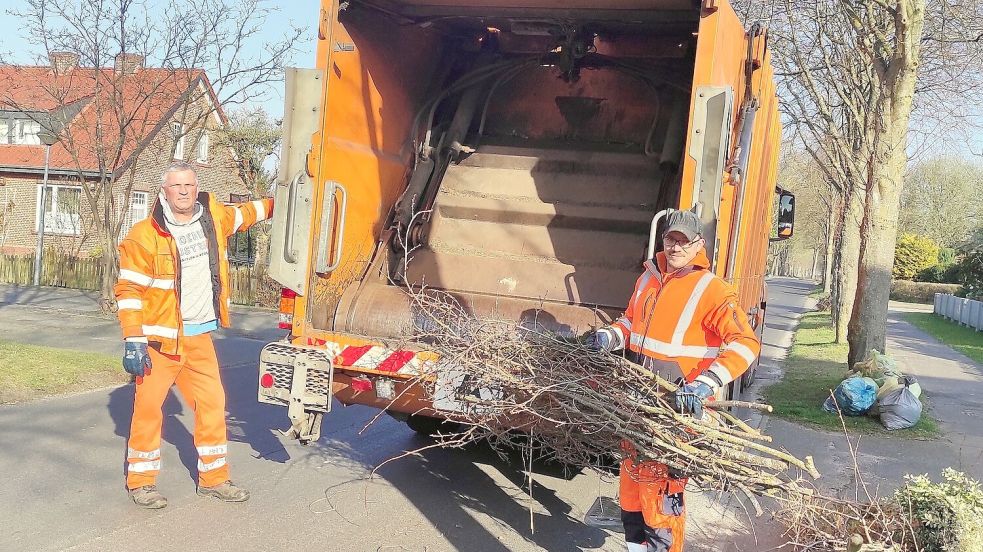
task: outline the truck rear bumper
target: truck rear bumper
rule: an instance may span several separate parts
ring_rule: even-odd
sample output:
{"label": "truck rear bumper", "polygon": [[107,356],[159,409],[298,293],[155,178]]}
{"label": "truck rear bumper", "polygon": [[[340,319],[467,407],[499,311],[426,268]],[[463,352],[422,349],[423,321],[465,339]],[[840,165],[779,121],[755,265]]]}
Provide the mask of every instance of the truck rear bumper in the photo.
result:
{"label": "truck rear bumper", "polygon": [[258,399],[262,403],[287,407],[294,437],[304,440],[316,440],[317,436],[312,428],[304,428],[307,418],[330,412],[333,398],[345,405],[359,404],[402,414],[413,414],[444,418],[452,418],[454,413],[435,409],[424,386],[432,383],[424,375],[425,354],[389,350],[379,346],[345,347],[333,342],[318,340],[318,345],[307,346],[283,342],[272,343],[264,347],[260,357]]}

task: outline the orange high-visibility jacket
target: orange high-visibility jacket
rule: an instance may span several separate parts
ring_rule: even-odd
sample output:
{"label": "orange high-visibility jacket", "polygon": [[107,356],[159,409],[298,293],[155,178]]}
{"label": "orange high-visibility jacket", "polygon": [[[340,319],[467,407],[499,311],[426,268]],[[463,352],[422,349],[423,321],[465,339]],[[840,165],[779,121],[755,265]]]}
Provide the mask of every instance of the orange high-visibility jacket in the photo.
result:
{"label": "orange high-visibility jacket", "polygon": [[[179,302],[181,280],[180,261],[175,241],[166,227],[160,198],[155,203],[150,217],[135,224],[119,246],[120,262],[120,275],[114,290],[118,305],[118,314],[124,339],[145,336],[149,342],[159,343],[162,354],[180,355],[180,336],[184,334]],[[231,235],[271,216],[273,208],[273,200],[269,198],[231,205],[226,205],[216,200],[212,194],[200,192],[197,199],[204,209],[200,221],[207,240],[213,291],[214,309],[222,327],[230,327],[229,313],[230,295],[227,241]]]}
{"label": "orange high-visibility jacket", "polygon": [[674,272],[668,272],[664,253],[657,253],[655,261],[645,261],[645,271],[639,278],[624,314],[612,326],[625,348],[658,360],[676,362],[688,383],[705,373],[713,373],[723,386],[740,377],[756,359],[760,351],[760,344],[738,302],[736,291],[732,286],[708,270],[710,263],[705,251],[701,251],[691,265]]}

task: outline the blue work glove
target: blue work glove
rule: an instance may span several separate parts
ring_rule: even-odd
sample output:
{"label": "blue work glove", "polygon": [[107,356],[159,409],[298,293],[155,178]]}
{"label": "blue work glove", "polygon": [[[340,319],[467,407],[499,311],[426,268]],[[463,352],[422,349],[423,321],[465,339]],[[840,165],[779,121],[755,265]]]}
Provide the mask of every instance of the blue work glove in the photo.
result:
{"label": "blue work glove", "polygon": [[702,381],[695,381],[693,382],[684,384],[678,387],[673,396],[674,400],[674,409],[683,414],[690,414],[697,418],[702,418],[703,414],[703,405],[706,399],[714,395],[715,391],[711,386]]}
{"label": "blue work glove", "polygon": [[609,328],[601,328],[593,332],[589,332],[584,338],[584,346],[591,351],[598,352],[602,351],[609,352],[614,349],[617,339],[613,331]]}
{"label": "blue work glove", "polygon": [[148,351],[148,343],[127,341],[124,344],[123,366],[125,371],[135,376],[140,377],[145,376],[145,370],[148,374],[151,367],[151,360]]}

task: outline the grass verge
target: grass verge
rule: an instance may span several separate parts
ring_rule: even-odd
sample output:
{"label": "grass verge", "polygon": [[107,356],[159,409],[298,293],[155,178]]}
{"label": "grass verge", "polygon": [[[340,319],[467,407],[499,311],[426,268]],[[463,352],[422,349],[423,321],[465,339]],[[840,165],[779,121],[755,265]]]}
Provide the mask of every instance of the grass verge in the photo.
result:
{"label": "grass verge", "polygon": [[983,366],[983,333],[974,331],[973,329],[958,325],[932,313],[905,313],[905,319],[943,343],[972,359]]}
{"label": "grass verge", "polygon": [[[766,401],[774,407],[773,415],[792,421],[834,431],[842,430],[839,417],[824,411],[821,406],[831,392],[842,380],[848,371],[847,364],[848,345],[835,343],[830,312],[811,312],[801,318],[790,353],[784,363],[784,374],[782,380],[764,388],[763,393]],[[925,405],[921,419],[913,428],[889,432],[873,417],[845,417],[846,427],[851,433],[880,434],[920,439],[931,439],[939,436],[940,432],[937,423],[930,415],[924,392],[921,399]]]}
{"label": "grass verge", "polygon": [[98,388],[129,381],[129,376],[122,370],[119,358],[105,354],[81,352],[12,342],[0,339],[0,404],[15,403],[58,394]]}

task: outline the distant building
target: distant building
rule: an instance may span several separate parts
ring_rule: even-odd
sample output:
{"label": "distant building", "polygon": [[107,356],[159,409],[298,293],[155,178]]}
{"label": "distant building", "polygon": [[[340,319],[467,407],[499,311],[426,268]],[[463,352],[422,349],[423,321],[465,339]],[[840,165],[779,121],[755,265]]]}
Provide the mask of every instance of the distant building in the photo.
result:
{"label": "distant building", "polygon": [[[78,66],[79,56],[69,53],[51,53],[49,66],[0,66],[0,253],[29,253],[34,251],[41,210],[45,211],[45,243],[74,255],[92,255],[104,245],[83,187],[97,190],[102,175],[114,174],[118,182],[110,194],[103,190],[98,212],[109,210],[122,225],[121,238],[133,223],[148,216],[158,190],[162,169],[173,160],[183,160],[197,167],[201,190],[212,192],[222,201],[248,198],[250,193],[237,175],[233,150],[218,145],[218,133],[227,121],[204,71],[193,69],[165,69],[144,67],[142,55],[118,54],[113,67],[96,69]],[[55,132],[59,137],[50,150],[48,189],[42,208],[41,190],[45,151],[44,132]],[[126,201],[126,188],[132,189]]]}

